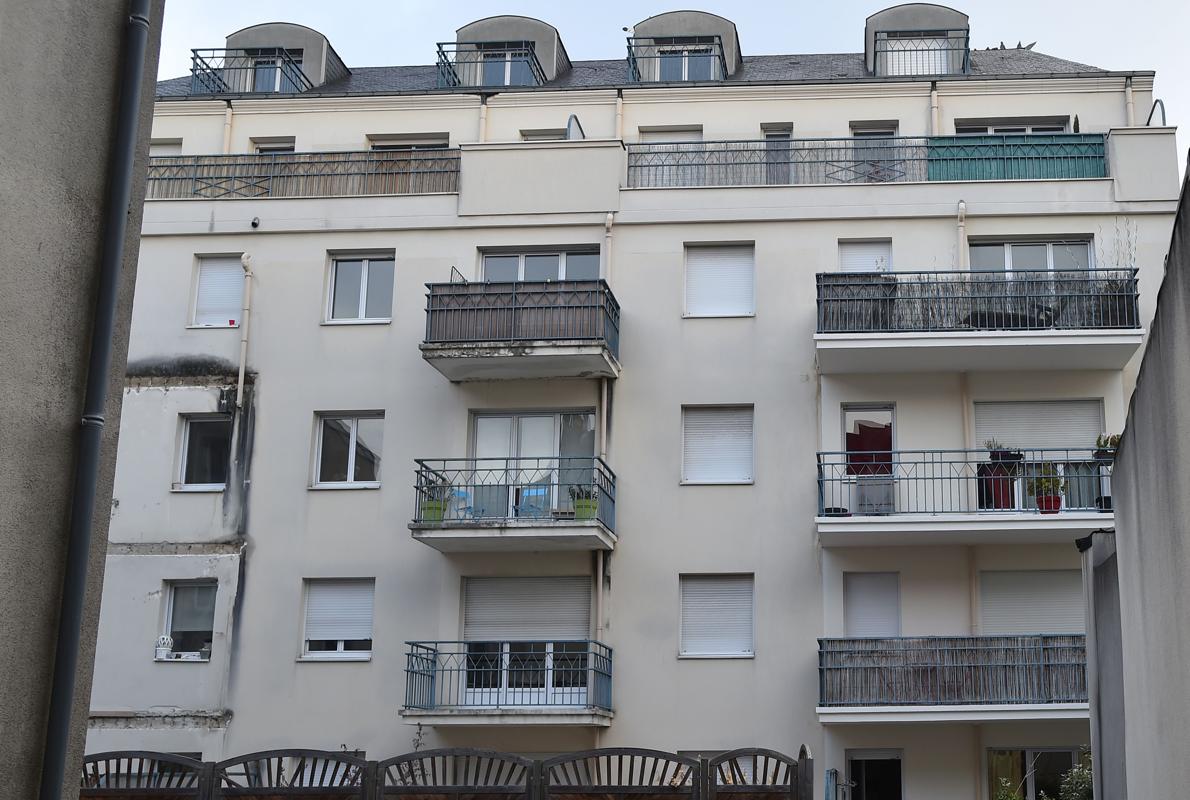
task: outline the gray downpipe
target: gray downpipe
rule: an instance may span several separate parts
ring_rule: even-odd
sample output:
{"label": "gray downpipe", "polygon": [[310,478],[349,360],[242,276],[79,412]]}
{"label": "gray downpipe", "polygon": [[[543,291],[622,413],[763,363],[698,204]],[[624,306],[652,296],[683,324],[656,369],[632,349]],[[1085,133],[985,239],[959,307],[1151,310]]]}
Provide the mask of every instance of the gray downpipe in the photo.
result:
{"label": "gray downpipe", "polygon": [[39,795],[40,800],[60,800],[65,780],[64,771],[69,740],[81,631],[81,626],[97,486],[106,397],[108,389],[119,282],[132,189],[144,69],[149,33],[150,0],[130,0],[123,47],[118,113],[110,160],[100,269],[74,481],[50,701]]}

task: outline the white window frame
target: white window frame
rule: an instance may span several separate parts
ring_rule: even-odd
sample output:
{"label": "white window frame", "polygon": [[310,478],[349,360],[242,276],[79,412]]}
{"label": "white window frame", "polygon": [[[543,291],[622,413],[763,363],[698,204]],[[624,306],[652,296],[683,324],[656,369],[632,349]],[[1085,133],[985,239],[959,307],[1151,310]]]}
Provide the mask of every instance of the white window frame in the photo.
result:
{"label": "white window frame", "polygon": [[1068,747],[1054,746],[1038,747],[993,746],[985,748],[983,755],[984,761],[984,780],[990,784],[991,751],[1020,751],[1025,754],[1026,764],[1026,777],[1023,800],[1037,800],[1035,780],[1035,770],[1031,768],[1035,754],[1054,752],[1072,754],[1072,766],[1078,765],[1084,752],[1084,747]]}
{"label": "white window frame", "polygon": [[567,130],[564,128],[546,128],[544,129],[521,129],[520,132],[521,141],[528,142],[562,141],[567,140]]}
{"label": "white window frame", "polygon": [[241,298],[240,305],[236,310],[236,320],[234,325],[222,324],[202,324],[197,321],[199,292],[201,284],[203,265],[204,261],[214,261],[222,259],[242,258],[242,253],[204,253],[195,255],[192,284],[190,295],[190,307],[186,329],[211,330],[239,328],[243,321],[240,317],[242,313],[243,297],[243,289],[241,285]]}
{"label": "white window frame", "polygon": [[[179,445],[179,457],[175,472],[175,480],[172,487],[173,491],[198,493],[207,492],[218,493],[226,490],[226,483],[192,484],[185,483],[185,475],[189,450],[190,427],[193,422],[220,421],[231,421],[231,415],[220,413],[180,414],[181,432],[181,439]],[[229,441],[229,453],[235,443]]]}
{"label": "white window frame", "polygon": [[[1069,245],[1086,245],[1088,254],[1086,271],[1096,270],[1094,241],[1090,238],[1076,238],[1066,239],[1054,238],[1052,239],[1023,240],[989,241],[968,241],[968,257],[972,247],[1002,246],[1004,250],[1004,261],[1005,267],[1003,271],[1007,274],[1014,272],[1012,260],[1012,247],[1017,246],[1033,246],[1044,245],[1046,249],[1046,271],[1051,272],[1055,271],[1054,262],[1054,248]],[[999,270],[972,270],[974,272],[994,274]]]}
{"label": "white window frame", "polygon": [[[698,486],[703,485],[754,485],[756,477],[756,417],[754,404],[716,404],[714,405],[682,405],[681,410],[681,474],[680,485]],[[741,410],[746,408],[752,412],[752,462],[749,478],[734,480],[694,480],[688,479],[685,473],[686,434],[686,415],[688,410]]]}
{"label": "white window frame", "polygon": [[251,140],[254,152],[259,155],[265,155],[277,153],[295,153],[296,141],[295,137],[266,137],[254,138]]}
{"label": "white window frame", "polygon": [[[302,578],[302,604],[301,643],[298,661],[358,662],[363,661],[371,661],[375,645],[375,578],[329,577]],[[309,588],[311,584],[322,581],[352,581],[371,584],[373,603],[371,650],[345,650],[345,641],[355,641],[342,639],[336,640],[338,649],[331,651],[310,651],[308,647],[309,641],[307,635]]]}
{"label": "white window frame", "polygon": [[[270,92],[280,93],[282,88],[284,65],[290,62],[300,70],[304,67],[304,53],[303,48],[285,51],[287,59],[279,55],[248,54],[251,59],[251,68],[248,72],[247,79],[247,92],[264,94]],[[272,66],[275,71],[273,88],[269,90],[256,90],[256,76],[259,69]]]}
{"label": "white window frame", "polygon": [[956,136],[1011,135],[1042,133],[1056,134],[1069,132],[1070,125],[1068,120],[1065,124],[1053,122],[1007,122],[987,125],[956,123]]}
{"label": "white window frame", "polygon": [[[170,637],[172,632],[172,619],[174,608],[174,593],[176,588],[180,586],[209,586],[215,589],[215,601],[218,601],[218,581],[211,580],[170,579],[165,582],[167,588],[161,636]],[[210,656],[204,658],[200,657],[181,659],[183,658],[153,659],[161,663],[185,662],[194,663],[206,663],[211,660]],[[171,650],[171,656],[176,653],[201,653],[201,651],[185,651]],[[212,617],[212,653],[215,628],[213,612]]]}
{"label": "white window frame", "polygon": [[[331,255],[325,299],[323,325],[349,325],[392,324],[392,307],[396,294],[396,265],[395,254],[373,253],[358,255],[341,253]],[[336,275],[340,261],[362,261],[360,292],[357,310],[359,316],[347,318],[333,318]],[[388,260],[393,262],[393,292],[389,304],[389,315],[384,317],[365,317],[367,301],[369,264],[374,261]]]}
{"label": "white window frame", "polygon": [[720,63],[716,55],[715,40],[706,42],[658,43],[653,44],[657,49],[657,81],[660,82],[667,79],[662,78],[662,65],[664,58],[681,55],[681,81],[686,82],[692,80],[689,76],[689,66],[690,56],[709,56],[712,65],[711,76],[705,80],[721,80],[720,71]]}
{"label": "white window frame", "polygon": [[405,152],[427,150],[439,150],[449,148],[449,134],[427,133],[423,134],[371,134],[367,136],[368,150],[381,152],[388,151]]}
{"label": "white window frame", "polygon": [[[548,279],[548,282],[570,280],[602,280],[602,258],[599,249],[585,249],[578,246],[569,250],[555,250],[508,252],[482,252],[480,265],[482,274],[481,281],[488,282],[486,271],[486,258],[491,257],[516,257],[518,261],[516,282],[525,282],[525,261],[527,256],[558,256],[558,273],[559,277]],[[593,279],[574,279],[567,276],[567,266],[566,261],[568,255],[594,255],[600,258],[600,275]]]}
{"label": "white window frame", "polygon": [[[730,242],[721,244],[697,242],[684,243],[683,252],[683,319],[725,319],[752,318],[756,317],[757,281],[757,263],[755,242]],[[689,311],[689,255],[691,250],[716,248],[738,248],[751,250],[752,284],[751,310],[746,312],[728,313],[698,313]]]}
{"label": "white window frame", "polygon": [[[689,573],[680,573],[678,579],[678,660],[737,659],[755,659],[757,650],[756,635],[756,576],[754,572],[736,572],[702,573],[693,572]],[[683,614],[682,599],[682,579],[715,578],[719,577],[732,578],[751,578],[751,605],[750,614],[752,651],[712,653],[687,652],[682,649],[684,634],[682,619]]]}
{"label": "white window frame", "polygon": [[[382,481],[355,481],[354,477],[358,424],[361,419],[385,419],[384,411],[354,412],[344,412],[322,411],[315,414],[316,430],[315,435],[316,439],[313,466],[313,476],[311,488],[318,489],[379,489]],[[351,425],[347,459],[348,480],[344,481],[321,481],[320,474],[324,427],[323,423],[326,418],[351,420]],[[383,469],[383,453],[381,453],[381,469]]]}
{"label": "white window frame", "polygon": [[[530,59],[531,50],[527,48],[520,49],[516,48],[492,48],[490,49],[480,49],[479,70],[479,86],[515,86],[511,82],[511,64],[524,62],[532,78],[532,69]],[[502,83],[494,84],[486,83],[483,79],[486,74],[486,66],[488,62],[503,61],[504,71]]]}
{"label": "white window frame", "polygon": [[[173,156],[175,157],[183,155],[182,151],[183,139],[179,138],[161,138],[150,140],[149,157],[166,157]],[[171,150],[177,147],[177,152],[169,152],[165,153],[161,152],[154,153],[152,149],[157,148],[167,148]]]}

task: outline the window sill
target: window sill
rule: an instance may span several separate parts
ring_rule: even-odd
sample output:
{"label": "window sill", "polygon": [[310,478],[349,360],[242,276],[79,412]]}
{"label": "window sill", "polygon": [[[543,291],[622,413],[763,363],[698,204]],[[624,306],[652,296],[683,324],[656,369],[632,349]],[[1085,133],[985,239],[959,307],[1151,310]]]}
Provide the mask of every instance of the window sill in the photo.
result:
{"label": "window sill", "polygon": [[178,484],[171,486],[170,492],[183,494],[190,493],[196,493],[200,494],[205,493],[211,494],[224,492],[226,488],[226,484],[189,485]]}
{"label": "window sill", "polygon": [[312,491],[334,491],[357,490],[377,490],[381,488],[381,483],[323,483],[310,485],[308,489]]}
{"label": "window sill", "polygon": [[323,326],[348,326],[371,325],[390,325],[392,322],[392,318],[377,318],[373,319],[333,319],[323,320],[320,324]]}
{"label": "window sill", "polygon": [[230,325],[208,325],[188,324],[184,327],[189,330],[227,330],[239,328],[240,324]]}
{"label": "window sill", "polygon": [[372,660],[372,653],[347,654],[321,655],[306,654],[300,656],[295,660],[300,663],[307,662],[332,663],[339,662],[367,662]]}
{"label": "window sill", "polygon": [[209,658],[158,658],[154,657],[154,662],[159,663],[210,663],[211,659]]}
{"label": "window sill", "polygon": [[729,653],[701,654],[692,654],[678,653],[678,660],[702,660],[717,659],[738,660],[755,659],[755,653],[747,653],[733,654]]}
{"label": "window sill", "polygon": [[683,319],[733,319],[737,318],[744,319],[756,318],[756,312],[737,314],[694,314],[684,313],[682,316]]}
{"label": "window sill", "polygon": [[707,481],[686,480],[680,480],[679,485],[686,486],[745,486],[754,485],[754,479],[741,480]]}

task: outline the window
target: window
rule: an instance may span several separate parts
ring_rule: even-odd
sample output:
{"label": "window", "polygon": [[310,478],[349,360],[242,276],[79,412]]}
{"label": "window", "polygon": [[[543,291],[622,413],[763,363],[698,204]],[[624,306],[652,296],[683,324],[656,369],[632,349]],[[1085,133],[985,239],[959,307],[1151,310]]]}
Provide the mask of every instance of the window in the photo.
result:
{"label": "window", "polygon": [[845,404],[842,407],[847,476],[854,484],[849,504],[852,513],[859,515],[875,515],[895,512],[896,495],[893,462],[894,432],[894,409],[893,405]]}
{"label": "window", "polygon": [[327,314],[328,322],[386,322],[391,320],[394,276],[394,258],[390,256],[375,257],[337,258],[332,261]]}
{"label": "window", "polygon": [[487,253],[483,258],[483,280],[489,282],[505,282],[528,281],[539,282],[561,280],[598,280],[600,276],[600,254],[596,251],[564,251],[560,252],[541,252],[514,254]]}
{"label": "window", "polygon": [[865,242],[844,242],[840,241],[838,245],[840,270],[844,272],[854,272],[858,273],[871,272],[887,272],[892,270],[892,251],[891,240]]}
{"label": "window", "polygon": [[985,135],[992,134],[996,135],[1058,133],[1066,133],[1068,127],[1066,121],[1052,120],[1036,122],[1027,120],[1009,121],[999,124],[967,123],[955,120],[955,131],[957,135]]}
{"label": "window", "polygon": [[449,147],[449,133],[426,133],[422,134],[384,134],[368,135],[369,148],[374,151],[409,151],[433,149],[440,149]]}
{"label": "window", "polygon": [[318,417],[318,438],[315,486],[343,486],[378,487],[380,480],[380,467],[383,438],[384,414],[373,414],[353,416],[333,414],[325,414]]}
{"label": "window", "polygon": [[251,141],[255,152],[258,154],[293,153],[295,150],[295,137],[253,137]]}
{"label": "window", "polygon": [[1077,764],[1089,764],[1089,752],[1076,748],[1036,748],[1032,749],[989,749],[988,754],[988,773],[990,796],[996,797],[1002,783],[1007,783],[1022,800],[1041,800],[1043,796],[1050,798],[1059,798],[1061,779]]}
{"label": "window", "polygon": [[681,575],[679,579],[681,612],[680,619],[680,656],[750,657],[754,655],[753,612],[754,577],[750,574],[735,575]]}
{"label": "window", "polygon": [[851,785],[850,800],[901,800],[903,796],[902,771],[903,751],[895,749],[871,749],[867,750],[846,750],[847,778]]}
{"label": "window", "polygon": [[686,246],[685,314],[690,317],[710,317],[749,316],[755,314],[754,281],[754,247],[750,245],[731,245],[727,246]]}
{"label": "window", "polygon": [[240,261],[240,256],[199,257],[194,307],[193,325],[197,327],[236,327],[242,310],[244,273]]}
{"label": "window", "polygon": [[769,185],[793,184],[792,131],[792,125],[785,123],[761,124],[765,145],[765,183]]}
{"label": "window", "polygon": [[567,140],[567,132],[565,128],[559,128],[557,129],[535,129],[531,130],[523,129],[520,132],[522,141],[542,141]]}
{"label": "window", "polygon": [[844,632],[846,637],[898,637],[901,631],[900,620],[899,574],[894,572],[867,573],[863,572],[844,572],[843,577],[843,590]]}
{"label": "window", "polygon": [[1053,240],[1048,241],[994,242],[974,242],[969,245],[970,267],[972,271],[1003,271],[1007,272],[1035,270],[1046,271],[1071,271],[1086,270],[1092,268],[1092,252],[1090,240]]}
{"label": "window", "polygon": [[754,438],[753,423],[754,411],[752,406],[731,407],[682,407],[683,437],[683,461],[682,482],[694,484],[751,483],[754,477],[754,462],[753,458]]}
{"label": "window", "polygon": [[533,57],[532,51],[522,42],[486,42],[478,45],[481,55],[480,86],[528,86],[537,84],[530,62]]}
{"label": "window", "polygon": [[365,660],[371,657],[372,643],[374,588],[374,579],[307,579],[305,583],[305,618],[302,657],[306,659],[349,660]]}
{"label": "window", "polygon": [[222,415],[183,416],[183,431],[180,478],[180,488],[195,490],[221,490],[225,488],[229,468],[232,424],[230,417]]}
{"label": "window", "polygon": [[666,143],[699,142],[703,139],[702,126],[689,126],[691,127],[667,128],[638,128],[638,142],[643,143]]}
{"label": "window", "polygon": [[1076,569],[1066,570],[1036,570],[980,571],[980,635],[1006,635],[1052,633],[1084,633],[1085,625],[1081,570]]}
{"label": "window", "polygon": [[173,660],[204,660],[210,658],[213,635],[214,608],[218,584],[211,582],[176,582],[168,584],[168,605],[166,613],[166,629],[164,633],[170,637],[173,643],[169,658]]}
{"label": "window", "polygon": [[149,156],[152,157],[182,155],[182,139],[154,139],[150,141],[149,150]]}
{"label": "window", "polygon": [[283,52],[273,48],[255,50],[245,50],[246,54],[252,61],[251,92],[275,92],[296,93],[302,90],[294,81],[295,76],[292,71],[302,69],[303,52],[300,48]]}
{"label": "window", "polygon": [[692,36],[690,37],[667,37],[654,39],[658,54],[658,80],[664,82],[697,81],[715,80],[718,76],[716,53],[717,38],[713,36]]}

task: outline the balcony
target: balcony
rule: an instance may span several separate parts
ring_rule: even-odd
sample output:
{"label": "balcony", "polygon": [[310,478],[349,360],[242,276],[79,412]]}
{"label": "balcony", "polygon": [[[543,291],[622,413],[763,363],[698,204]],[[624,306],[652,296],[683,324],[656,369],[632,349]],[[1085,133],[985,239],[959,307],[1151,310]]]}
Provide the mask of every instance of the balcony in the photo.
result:
{"label": "balcony", "polygon": [[720,35],[685,35],[687,36],[628,37],[628,81],[639,83],[664,82],[690,82],[722,80],[728,74],[722,41]]}
{"label": "balcony", "polygon": [[615,475],[601,458],[560,456],[533,458],[473,458],[416,460],[415,517],[409,526],[414,538],[442,552],[464,552],[562,550],[611,550],[617,541],[615,530]]}
{"label": "balcony", "polygon": [[486,41],[482,42],[438,42],[438,84],[440,88],[513,86],[540,86],[546,83],[546,76],[536,55],[534,41]]}
{"label": "balcony", "polygon": [[1142,341],[1138,306],[1137,269],[1122,268],[1063,271],[967,271],[867,273],[821,273],[817,275],[818,314],[815,341],[820,369],[825,373],[957,370],[1120,369],[1130,360]]}
{"label": "balcony", "polygon": [[149,158],[146,200],[198,199],[346,197],[359,196],[453,193],[458,191],[459,153],[457,149],[406,151],[358,151],[172,156]]}
{"label": "balcony", "polygon": [[877,31],[875,35],[875,53],[874,74],[881,77],[898,76],[919,76],[964,74],[970,71],[969,35],[967,31]]}
{"label": "balcony", "polygon": [[1068,543],[1112,522],[1111,477],[1115,451],[1092,446],[1086,449],[925,450],[818,452],[819,507],[816,525],[822,543],[827,546],[1017,543]]}
{"label": "balcony", "polygon": [[826,723],[1067,719],[1086,719],[1088,715],[1085,638],[1084,634],[1007,636],[859,638],[819,639],[819,721]]}
{"label": "balcony", "polygon": [[619,377],[619,306],[607,283],[601,280],[491,283],[485,282],[428,284],[426,338],[421,347],[423,358],[451,381],[571,377]]}
{"label": "balcony", "polygon": [[627,175],[629,188],[671,188],[900,183],[905,182],[1039,180],[1058,180],[1108,177],[1105,134],[1024,134],[1010,135],[909,137],[858,137],[811,139],[778,139],[629,144]]}
{"label": "balcony", "polygon": [[494,642],[432,641],[407,643],[406,696],[402,714],[408,722],[432,725],[554,725],[606,727],[612,719],[612,649],[597,641],[508,641]]}
{"label": "balcony", "polygon": [[256,93],[299,93],[309,89],[313,86],[302,70],[300,51],[290,51],[281,47],[232,49],[214,48],[192,49],[191,87],[190,93],[194,95]]}

